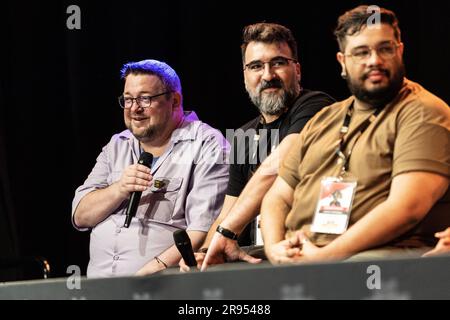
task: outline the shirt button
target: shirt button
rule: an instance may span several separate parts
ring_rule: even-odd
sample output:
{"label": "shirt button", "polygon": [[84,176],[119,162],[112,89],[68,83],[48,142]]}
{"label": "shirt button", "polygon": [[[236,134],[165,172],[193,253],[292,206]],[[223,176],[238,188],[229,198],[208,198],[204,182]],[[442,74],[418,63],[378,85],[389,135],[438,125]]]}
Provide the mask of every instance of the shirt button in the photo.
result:
{"label": "shirt button", "polygon": [[121,228],[116,228],[116,233],[120,233],[121,232]]}
{"label": "shirt button", "polygon": [[119,260],[119,255],[114,255],[113,258],[113,260],[117,260],[115,261]]}

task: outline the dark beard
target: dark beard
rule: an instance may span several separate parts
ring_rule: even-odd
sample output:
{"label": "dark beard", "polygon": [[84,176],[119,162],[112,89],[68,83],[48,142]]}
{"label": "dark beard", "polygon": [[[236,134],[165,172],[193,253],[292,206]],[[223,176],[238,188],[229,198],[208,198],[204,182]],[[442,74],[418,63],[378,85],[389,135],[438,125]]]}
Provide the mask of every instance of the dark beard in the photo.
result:
{"label": "dark beard", "polygon": [[152,140],[155,138],[156,134],[159,130],[154,126],[148,128],[141,134],[139,134],[135,133],[130,127],[129,129],[138,140],[142,142],[147,142]]}
{"label": "dark beard", "polygon": [[141,134],[137,134],[137,133],[133,128],[132,124],[127,125],[127,127],[136,138],[137,139],[141,142],[149,142],[157,138],[163,133],[165,128],[169,123],[170,119],[170,115],[166,115],[168,116],[162,120],[159,124],[155,124],[146,128]]}
{"label": "dark beard", "polygon": [[[367,78],[367,73],[355,84],[349,76],[347,79],[347,84],[352,94],[359,100],[372,106],[377,109],[383,108],[390,102],[394,99],[402,87],[405,74],[405,68],[403,62],[398,70],[397,70],[390,79],[390,74],[388,70],[382,69],[374,69],[384,72],[390,80],[387,87],[386,87],[371,91],[366,90],[363,85],[363,81]],[[375,70],[373,69],[368,72]]]}

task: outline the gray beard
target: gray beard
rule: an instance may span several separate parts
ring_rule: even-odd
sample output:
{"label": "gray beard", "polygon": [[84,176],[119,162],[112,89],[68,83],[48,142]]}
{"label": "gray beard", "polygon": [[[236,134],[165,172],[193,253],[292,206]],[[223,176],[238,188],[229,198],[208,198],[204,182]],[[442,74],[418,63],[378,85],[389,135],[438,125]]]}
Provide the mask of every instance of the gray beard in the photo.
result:
{"label": "gray beard", "polygon": [[287,90],[282,87],[280,92],[276,92],[268,93],[260,92],[262,87],[258,86],[256,90],[256,95],[247,90],[248,93],[251,100],[261,113],[272,115],[277,115],[281,114],[286,107],[297,97],[299,93],[294,86],[291,90]]}
{"label": "gray beard", "polygon": [[277,115],[281,113],[284,109],[286,105],[287,98],[285,94],[269,93],[271,94],[263,94],[256,96],[250,96],[253,103],[259,110],[261,112],[265,114],[272,115]]}

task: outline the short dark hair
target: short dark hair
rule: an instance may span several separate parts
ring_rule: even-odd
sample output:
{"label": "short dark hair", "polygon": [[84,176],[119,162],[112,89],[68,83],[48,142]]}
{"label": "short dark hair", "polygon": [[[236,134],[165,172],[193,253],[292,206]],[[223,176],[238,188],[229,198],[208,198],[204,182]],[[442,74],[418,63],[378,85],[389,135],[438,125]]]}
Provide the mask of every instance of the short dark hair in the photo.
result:
{"label": "short dark hair", "polygon": [[164,90],[178,92],[181,94],[182,89],[180,80],[177,74],[174,69],[164,62],[150,59],[137,62],[131,62],[124,64],[121,70],[121,78],[124,79],[130,74],[136,74],[134,75],[143,74],[154,75],[158,77],[164,86]]}
{"label": "short dark hair", "polygon": [[[373,17],[373,12],[368,5],[362,5],[346,12],[338,18],[338,24],[334,32],[341,52],[344,52],[346,44],[346,36],[350,36],[360,32],[363,27],[367,24],[369,18]],[[394,12],[384,8],[380,8],[380,23],[388,24],[393,28],[396,39],[400,42],[401,40],[401,33],[398,20]]]}
{"label": "short dark hair", "polygon": [[245,52],[247,47],[249,43],[253,41],[257,42],[270,43],[279,43],[286,42],[291,51],[293,58],[298,61],[297,50],[297,44],[295,39],[290,29],[284,26],[278,24],[272,23],[258,23],[246,26],[243,31],[243,41],[241,46],[242,58],[243,62],[245,62]]}

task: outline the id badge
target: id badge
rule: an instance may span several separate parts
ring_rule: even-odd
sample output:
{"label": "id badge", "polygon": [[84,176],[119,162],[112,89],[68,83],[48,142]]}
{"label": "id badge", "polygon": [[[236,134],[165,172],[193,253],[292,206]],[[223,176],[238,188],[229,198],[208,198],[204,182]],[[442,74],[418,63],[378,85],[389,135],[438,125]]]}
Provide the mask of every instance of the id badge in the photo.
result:
{"label": "id badge", "polygon": [[320,233],[333,234],[342,234],[347,230],[351,211],[352,205],[357,183],[355,179],[343,179],[335,177],[326,177],[321,180],[321,185],[319,197],[314,216],[311,231]]}

